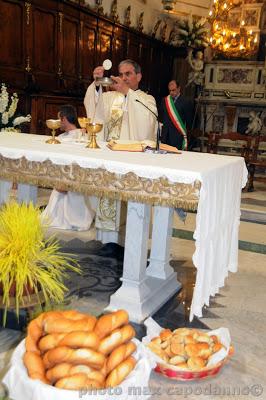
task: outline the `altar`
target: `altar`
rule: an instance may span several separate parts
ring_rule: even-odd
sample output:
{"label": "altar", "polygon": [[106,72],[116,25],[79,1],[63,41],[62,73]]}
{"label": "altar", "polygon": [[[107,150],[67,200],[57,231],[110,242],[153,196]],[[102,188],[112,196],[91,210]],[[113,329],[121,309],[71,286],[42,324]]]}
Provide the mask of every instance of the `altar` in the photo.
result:
{"label": "altar", "polygon": [[[247,172],[243,158],[199,153],[185,152],[181,154],[158,154],[119,152],[110,151],[103,142],[100,150],[89,150],[79,143],[64,143],[60,145],[50,145],[45,143],[46,137],[38,135],[6,133],[0,133],[0,203],[7,201],[7,193],[12,181],[18,183],[18,201],[29,201],[36,198],[37,186],[42,186],[79,192],[88,195],[105,196],[109,198],[127,201],[128,205],[122,286],[111,296],[108,311],[124,307],[129,313],[131,321],[140,322],[160,308],[180,287],[175,273],[169,263],[173,213],[174,207],[182,207],[188,210],[197,210],[196,227],[194,235],[196,249],[192,259],[198,272],[190,312],[190,320],[195,315],[201,318],[203,305],[209,305],[209,297],[216,294],[223,285],[229,271],[237,272],[238,235],[241,189],[246,184]],[[151,206],[154,206],[151,250],[149,260],[147,259]]]}

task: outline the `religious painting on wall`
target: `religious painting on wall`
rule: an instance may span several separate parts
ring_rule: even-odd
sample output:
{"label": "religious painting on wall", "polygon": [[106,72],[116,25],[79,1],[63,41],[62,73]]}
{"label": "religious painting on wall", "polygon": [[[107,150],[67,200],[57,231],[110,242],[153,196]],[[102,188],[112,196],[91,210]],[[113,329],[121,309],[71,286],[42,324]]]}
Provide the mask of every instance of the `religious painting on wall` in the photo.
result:
{"label": "religious painting on wall", "polygon": [[239,9],[234,9],[236,10],[231,10],[228,16],[228,24],[229,28],[234,29],[238,29],[240,28],[241,20],[241,10]]}
{"label": "religious painting on wall", "polygon": [[246,6],[244,5],[242,9],[242,14],[241,21],[242,19],[245,23],[245,28],[250,29],[259,29],[260,20],[261,6],[262,5],[257,6],[255,5],[251,6],[247,5]]}

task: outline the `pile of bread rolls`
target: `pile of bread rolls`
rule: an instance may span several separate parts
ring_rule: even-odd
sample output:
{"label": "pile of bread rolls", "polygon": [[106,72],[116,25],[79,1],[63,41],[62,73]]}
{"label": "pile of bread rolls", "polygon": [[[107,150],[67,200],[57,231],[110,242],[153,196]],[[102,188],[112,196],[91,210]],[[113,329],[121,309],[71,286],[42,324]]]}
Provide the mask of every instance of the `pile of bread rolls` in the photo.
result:
{"label": "pile of bread rolls", "polygon": [[162,330],[159,336],[152,339],[148,345],[149,349],[156,354],[166,363],[184,370],[198,371],[204,368],[208,364],[209,357],[224,347],[215,334],[210,336],[196,329],[180,328],[173,331],[166,329]]}
{"label": "pile of bread rolls", "polygon": [[136,365],[136,361],[132,355],[136,349],[136,345],[131,340],[135,335],[135,331],[129,323],[128,312],[120,310],[100,317],[98,320],[93,316],[68,309],[67,311],[54,311],[43,313],[29,323],[25,342],[26,350],[23,360],[28,372],[29,378],[38,379],[47,384],[53,385],[58,388],[72,390],[109,388],[118,385],[126,378]]}

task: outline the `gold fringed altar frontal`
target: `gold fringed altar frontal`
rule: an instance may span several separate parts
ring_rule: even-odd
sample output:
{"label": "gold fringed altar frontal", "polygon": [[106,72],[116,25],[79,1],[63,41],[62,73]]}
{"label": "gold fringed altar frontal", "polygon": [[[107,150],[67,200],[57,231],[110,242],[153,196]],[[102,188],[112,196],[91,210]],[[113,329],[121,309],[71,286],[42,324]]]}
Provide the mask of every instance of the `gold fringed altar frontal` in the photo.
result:
{"label": "gold fringed altar frontal", "polygon": [[138,176],[132,172],[127,173],[123,175],[110,172],[103,168],[94,169],[90,168],[82,168],[78,164],[74,163],[67,165],[62,165],[54,164],[49,159],[42,162],[30,161],[23,157],[19,159],[12,159],[4,157],[0,155],[0,178],[18,183],[25,183],[38,186],[54,188],[61,190],[78,192],[87,195],[94,195],[100,197],[104,196],[113,199],[128,201],[133,201],[155,205],[175,207],[181,207],[193,211],[197,209],[199,194],[201,183],[197,180],[190,184],[182,183],[172,183],[166,177],[162,177],[155,179],[143,178]]}

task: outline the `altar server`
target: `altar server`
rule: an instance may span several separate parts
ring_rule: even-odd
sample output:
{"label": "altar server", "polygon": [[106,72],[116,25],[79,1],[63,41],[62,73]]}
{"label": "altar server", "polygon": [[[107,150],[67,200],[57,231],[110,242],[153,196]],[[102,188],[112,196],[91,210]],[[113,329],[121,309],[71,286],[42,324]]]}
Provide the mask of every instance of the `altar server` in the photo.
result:
{"label": "altar server", "polygon": [[[94,218],[95,214],[92,205],[94,199],[85,197],[81,194],[72,192],[64,192],[54,189],[51,195],[47,206],[42,214],[42,218],[52,227],[63,229],[75,230],[80,231],[89,229]],[[77,128],[77,116],[75,108],[71,105],[65,105],[60,108],[58,115],[60,119],[61,123],[60,129],[64,131],[59,137],[61,142],[70,142],[79,139],[82,134],[82,130]]]}

